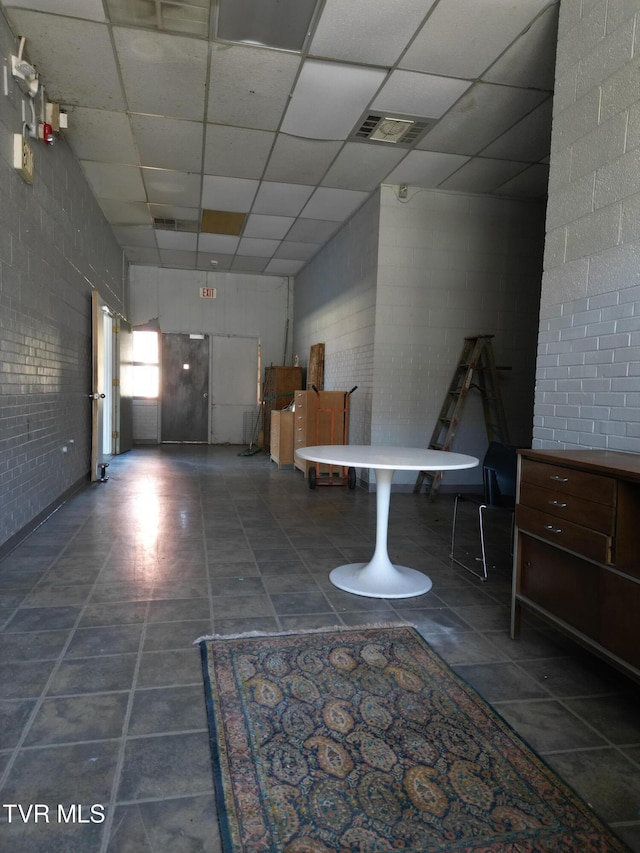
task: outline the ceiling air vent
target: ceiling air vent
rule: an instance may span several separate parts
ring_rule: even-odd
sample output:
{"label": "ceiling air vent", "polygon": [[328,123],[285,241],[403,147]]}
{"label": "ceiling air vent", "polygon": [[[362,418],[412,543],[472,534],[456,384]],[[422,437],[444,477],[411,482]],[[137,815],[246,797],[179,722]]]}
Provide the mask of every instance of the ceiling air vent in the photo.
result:
{"label": "ceiling air vent", "polygon": [[180,232],[194,233],[198,231],[198,224],[196,220],[185,220],[169,218],[154,218],[153,222],[156,229]]}
{"label": "ceiling air vent", "polygon": [[412,147],[423,134],[436,123],[434,119],[382,114],[367,114],[352,135],[352,140],[365,141],[371,141],[399,145],[403,147]]}

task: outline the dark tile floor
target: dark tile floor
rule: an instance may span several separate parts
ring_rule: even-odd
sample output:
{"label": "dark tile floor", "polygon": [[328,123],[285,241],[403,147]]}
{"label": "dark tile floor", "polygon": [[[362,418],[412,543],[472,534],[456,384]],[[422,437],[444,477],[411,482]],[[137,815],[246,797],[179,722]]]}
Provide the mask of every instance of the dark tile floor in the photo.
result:
{"label": "dark tile floor", "polygon": [[[395,621],[413,622],[437,651],[504,716],[636,851],[640,851],[640,699],[639,688],[575,649],[540,624],[527,623],[520,642],[508,636],[510,588],[507,553],[485,584],[448,561],[452,498],[442,493],[433,504],[423,495],[394,493],[391,502],[389,545],[393,560],[424,570],[433,578],[433,591],[419,598],[388,600],[361,598],[333,588],[327,572],[340,563],[368,559],[375,533],[375,495],[340,487],[309,490],[299,471],[277,470],[265,454],[239,458],[237,448],[140,448],[111,461],[109,481],[86,489],[66,504],[0,564],[0,850],[43,853],[219,851],[199,656],[192,642],[202,634],[291,629]],[[463,533],[473,525],[472,505],[467,503],[462,515]]]}

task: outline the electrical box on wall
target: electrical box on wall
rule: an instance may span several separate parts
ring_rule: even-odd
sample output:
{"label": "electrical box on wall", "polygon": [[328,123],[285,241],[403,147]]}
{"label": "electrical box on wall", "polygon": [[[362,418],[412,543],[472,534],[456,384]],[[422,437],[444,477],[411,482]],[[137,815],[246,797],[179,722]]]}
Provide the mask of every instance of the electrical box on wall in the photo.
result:
{"label": "electrical box on wall", "polygon": [[32,184],[34,179],[34,172],[33,153],[27,141],[23,135],[16,133],[14,136],[14,159],[13,164],[15,169],[19,172],[21,176],[27,183]]}

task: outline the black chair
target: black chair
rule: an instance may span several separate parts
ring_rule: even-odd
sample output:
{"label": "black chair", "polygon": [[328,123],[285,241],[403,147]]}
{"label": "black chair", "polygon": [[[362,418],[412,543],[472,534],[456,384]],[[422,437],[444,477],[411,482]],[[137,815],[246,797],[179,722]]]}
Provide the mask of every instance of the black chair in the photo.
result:
{"label": "black chair", "polygon": [[456,526],[459,501],[466,499],[462,495],[456,495],[454,506],[450,560],[486,582],[488,576],[485,534],[484,514],[486,510],[503,510],[511,513],[511,545],[513,541],[515,500],[516,494],[517,450],[516,446],[493,441],[489,445],[483,461],[483,478],[484,494],[478,509],[478,517],[481,552],[481,558],[476,558],[476,562],[482,562],[482,573],[459,560],[455,555]]}

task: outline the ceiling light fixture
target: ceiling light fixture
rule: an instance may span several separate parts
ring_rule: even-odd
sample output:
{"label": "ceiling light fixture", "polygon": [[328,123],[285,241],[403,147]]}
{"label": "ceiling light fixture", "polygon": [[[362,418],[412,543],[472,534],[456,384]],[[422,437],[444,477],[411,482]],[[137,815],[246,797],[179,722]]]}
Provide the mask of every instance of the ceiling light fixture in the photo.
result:
{"label": "ceiling light fixture", "polygon": [[301,51],[310,31],[318,0],[219,0],[216,28],[216,37],[224,41],[238,42],[294,51]]}

